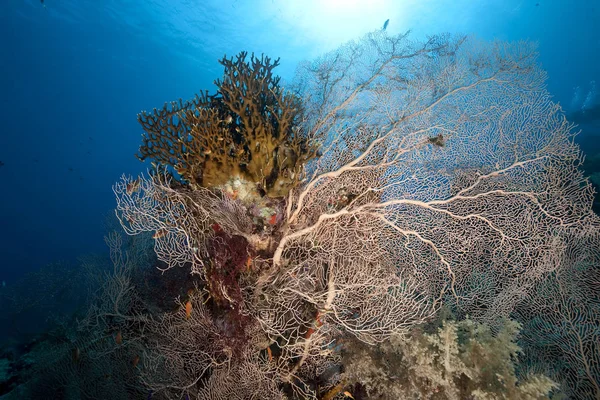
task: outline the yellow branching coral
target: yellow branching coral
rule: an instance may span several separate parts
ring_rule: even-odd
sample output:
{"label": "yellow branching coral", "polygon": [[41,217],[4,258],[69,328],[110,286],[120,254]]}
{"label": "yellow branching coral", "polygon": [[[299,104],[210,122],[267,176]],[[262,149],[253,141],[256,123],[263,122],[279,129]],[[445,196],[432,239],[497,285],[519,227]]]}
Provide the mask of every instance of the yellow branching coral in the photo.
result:
{"label": "yellow branching coral", "polygon": [[149,158],[158,163],[173,167],[183,179],[193,186],[218,187],[237,177],[256,184],[259,191],[271,197],[283,196],[298,183],[304,164],[316,155],[316,151],[301,134],[297,125],[302,113],[300,98],[283,90],[279,85],[280,78],[273,75],[273,69],[279,65],[279,60],[272,61],[269,57],[256,58],[253,54],[247,62],[247,52],[241,52],[235,60],[224,57],[220,62],[224,67],[223,79],[215,82],[218,88],[217,94],[213,96],[204,91],[191,100],[168,103],[161,109],[139,113],[138,119],[144,130],[143,141],[138,158],[142,160]]}

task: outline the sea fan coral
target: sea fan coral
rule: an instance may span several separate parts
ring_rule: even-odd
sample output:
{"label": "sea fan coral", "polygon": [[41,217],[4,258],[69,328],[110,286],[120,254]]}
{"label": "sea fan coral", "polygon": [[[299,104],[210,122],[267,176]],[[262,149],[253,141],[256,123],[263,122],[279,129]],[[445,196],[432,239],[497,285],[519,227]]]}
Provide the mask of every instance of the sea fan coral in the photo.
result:
{"label": "sea fan coral", "polygon": [[544,88],[545,73],[537,67],[535,48],[527,43],[482,43],[473,38],[439,35],[420,42],[378,31],[299,67],[294,94],[283,92],[271,72],[277,63],[240,54],[236,60],[223,58],[225,73],[215,97],[205,93],[188,103],[181,102],[139,116],[146,133],[139,155],[175,169],[184,180],[176,182],[167,171],[158,167],[150,178],[124,178],[115,187],[118,216],[127,233],[154,232],[156,253],[170,267],[189,265],[208,291],[207,306],[215,317],[226,316],[244,329],[258,325],[267,339],[261,350],[273,378],[287,391],[312,397],[340,382],[334,370],[319,368],[327,360],[336,360],[344,338],[350,336],[371,346],[415,331],[417,327],[435,318],[443,304],[461,320],[467,316],[497,331],[516,308],[533,294],[537,285],[559,270],[569,247],[598,233],[600,222],[591,210],[593,190],[578,168],[582,156],[573,141],[572,126]]}

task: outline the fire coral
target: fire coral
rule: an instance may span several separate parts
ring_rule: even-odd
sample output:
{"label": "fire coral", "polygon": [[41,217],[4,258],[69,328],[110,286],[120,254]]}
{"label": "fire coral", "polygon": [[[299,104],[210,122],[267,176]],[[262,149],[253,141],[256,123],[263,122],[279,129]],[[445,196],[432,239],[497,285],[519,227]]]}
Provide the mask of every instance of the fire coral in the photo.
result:
{"label": "fire coral", "polygon": [[214,82],[218,89],[216,95],[209,95],[207,91],[202,92],[192,100],[167,103],[160,109],[139,113],[138,120],[144,129],[143,142],[137,156],[142,161],[149,158],[158,164],[172,167],[190,187],[222,187],[233,178],[256,184],[259,193],[274,197],[284,196],[299,182],[304,164],[316,155],[316,148],[310,145],[299,129],[302,110],[300,98],[278,86],[281,78],[273,75],[273,69],[279,65],[279,59],[273,61],[264,55],[258,58],[252,54],[247,62],[247,52],[240,52],[235,59],[222,58],[219,62],[225,67],[222,79]]}

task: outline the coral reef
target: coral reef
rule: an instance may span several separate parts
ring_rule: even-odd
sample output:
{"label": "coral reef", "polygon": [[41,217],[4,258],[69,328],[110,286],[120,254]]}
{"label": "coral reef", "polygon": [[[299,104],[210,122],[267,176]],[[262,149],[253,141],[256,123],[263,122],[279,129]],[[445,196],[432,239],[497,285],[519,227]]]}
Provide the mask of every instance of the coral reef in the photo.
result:
{"label": "coral reef", "polygon": [[519,380],[514,373],[520,351],[516,341],[520,326],[515,321],[506,321],[495,337],[487,326],[467,319],[459,322],[445,321],[437,332],[428,334],[416,329],[408,338],[394,337],[389,341],[377,346],[367,346],[355,342],[346,346],[343,361],[345,369],[342,376],[349,386],[355,386],[355,392],[365,392],[367,399],[481,399],[545,399],[558,385],[546,376],[530,374]]}
{"label": "coral reef", "polygon": [[280,78],[273,75],[273,69],[279,65],[279,60],[272,61],[269,57],[256,57],[252,54],[247,61],[247,52],[242,52],[234,59],[223,58],[219,61],[224,67],[224,74],[221,80],[214,81],[219,91],[213,96],[204,91],[190,101],[173,102],[151,112],[139,113],[138,120],[146,133],[138,156],[139,160],[150,159],[160,164],[170,166],[187,182],[193,186],[222,187],[232,179],[240,179],[253,184],[256,191],[272,197],[284,196],[299,182],[304,164],[316,155],[316,148],[307,141],[300,128],[302,116],[301,99],[279,87]]}
{"label": "coral reef", "polygon": [[[502,336],[504,320],[519,313],[539,287],[570,261],[563,254],[578,243],[587,243],[600,229],[600,220],[592,213],[593,188],[578,168],[582,156],[573,141],[572,126],[544,88],[545,73],[537,67],[535,48],[527,43],[482,43],[473,38],[438,34],[421,43],[379,31],[299,67],[293,94],[284,93],[271,71],[278,63],[241,54],[235,59],[222,59],[225,72],[214,97],[204,93],[189,103],[180,102],[140,116],[145,134],[139,156],[159,163],[150,177],[125,177],[112,188],[117,196],[117,216],[129,236],[152,231],[157,256],[168,268],[185,267],[199,280],[198,290],[204,293],[202,306],[190,299],[180,307],[188,314],[200,309],[216,330],[203,366],[172,361],[172,377],[186,377],[186,382],[156,385],[171,396],[203,393],[224,362],[252,359],[250,370],[260,368],[288,398],[333,398],[347,389],[341,352],[354,340],[374,348],[404,336],[417,338],[418,329],[439,317],[442,307],[450,309],[460,323],[468,317],[490,330],[489,339],[473,333],[473,349],[462,348],[466,354],[476,354],[489,363],[499,355],[489,376],[483,364],[454,355],[450,362],[428,365],[438,384],[414,381],[421,391],[434,397],[492,396],[489,384],[501,373],[504,382],[493,390],[515,397],[520,390],[531,390],[531,396],[542,397],[555,388],[550,379],[539,377],[517,386],[512,362],[517,349],[501,355],[480,348],[515,342]],[[450,324],[444,330],[446,348],[459,349]],[[437,336],[421,336],[423,354],[441,346],[432,342]],[[178,352],[163,344],[154,358],[159,362]],[[420,355],[403,354],[409,368],[418,366]],[[591,247],[585,251],[592,260],[599,250]],[[580,381],[594,379],[594,368]],[[184,179],[172,179],[170,167]],[[453,368],[459,371],[452,379],[446,372]],[[246,340],[259,346],[240,346]]]}
{"label": "coral reef", "polygon": [[[543,398],[557,393],[598,398],[597,305],[600,220],[591,210],[594,190],[579,168],[582,154],[573,142],[573,128],[544,87],[545,74],[537,67],[535,48],[527,43],[485,43],[463,36],[438,35],[421,42],[379,31],[299,66],[293,92],[283,90],[273,72],[279,61],[240,54],[235,58],[223,58],[224,74],[214,95],[203,92],[191,101],[171,103],[138,117],[145,131],[139,157],[155,162],[150,176],[124,177],[112,187],[117,199],[116,215],[129,240],[114,232],[106,236],[113,266],[102,276],[75,333],[65,330],[37,348],[39,361],[27,385],[32,390],[54,387],[52,394],[97,398],[198,399],[323,399],[420,398],[443,399]],[[531,365],[517,364],[521,349]],[[517,345],[518,322],[525,327]],[[50,360],[56,360],[61,370],[53,372]],[[552,366],[556,360],[566,360],[568,365]]]}

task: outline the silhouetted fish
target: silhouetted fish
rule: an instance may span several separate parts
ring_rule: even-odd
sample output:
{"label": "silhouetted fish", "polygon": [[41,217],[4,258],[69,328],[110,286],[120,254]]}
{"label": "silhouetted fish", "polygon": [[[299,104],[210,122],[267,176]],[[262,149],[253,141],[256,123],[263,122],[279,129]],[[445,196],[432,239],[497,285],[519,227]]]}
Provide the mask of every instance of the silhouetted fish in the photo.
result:
{"label": "silhouetted fish", "polygon": [[384,22],[382,30],[384,30],[385,31],[388,25],[390,20],[388,19]]}
{"label": "silhouetted fish", "polygon": [[0,167],[4,166],[5,165],[4,162],[0,161]]}

